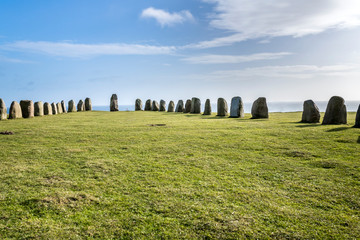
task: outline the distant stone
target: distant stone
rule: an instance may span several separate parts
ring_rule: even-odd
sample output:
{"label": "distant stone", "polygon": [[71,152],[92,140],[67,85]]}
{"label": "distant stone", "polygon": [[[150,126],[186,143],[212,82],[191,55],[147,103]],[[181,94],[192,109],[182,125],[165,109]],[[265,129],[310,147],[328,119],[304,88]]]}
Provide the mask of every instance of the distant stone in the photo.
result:
{"label": "distant stone", "polygon": [[136,99],[135,104],[135,111],[142,111],[142,107],[143,108],[141,99]]}
{"label": "distant stone", "polygon": [[53,115],[53,112],[51,104],[47,102],[45,102],[44,105],[44,115]]}
{"label": "distant stone", "polygon": [[354,127],[356,128],[360,128],[360,105],[359,105],[356,116],[355,123]]}
{"label": "distant stone", "polygon": [[67,111],[66,106],[64,100],[62,100],[61,103],[61,105],[63,113],[67,113]]}
{"label": "distant stone", "polygon": [[176,106],[175,111],[176,112],[183,112],[184,110],[184,105],[183,100],[179,100]]}
{"label": "distant stone", "polygon": [[7,118],[7,109],[4,101],[0,98],[0,120],[6,120]]}
{"label": "distant stone", "polygon": [[19,103],[15,101],[14,100],[11,104],[9,112],[9,119],[15,119],[22,118],[22,111]]}
{"label": "distant stone", "polygon": [[114,94],[111,96],[110,103],[110,111],[119,111],[118,104],[118,98],[116,94]]}
{"label": "distant stone", "polygon": [[185,107],[183,112],[186,113],[190,113],[191,109],[191,101],[192,100],[188,99],[185,104]]}
{"label": "distant stone", "polygon": [[76,112],[76,108],[75,103],[73,100],[70,100],[68,103],[68,112]]}
{"label": "distant stone", "polygon": [[77,105],[77,110],[78,112],[85,111],[85,105],[83,101],[84,100],[79,100],[78,104]]}
{"label": "distant stone", "polygon": [[346,124],[347,122],[347,112],[345,104],[345,100],[341,97],[337,96],[333,96],[329,101],[326,110],[322,124],[324,125],[331,124]]}
{"label": "distant stone", "polygon": [[92,111],[92,103],[90,98],[86,98],[85,101],[85,111]]}
{"label": "distant stone", "polygon": [[268,118],[268,109],[266,99],[265,97],[261,97],[254,101],[254,102],[252,106],[251,112],[252,116],[252,119],[264,118]]}
{"label": "distant stone", "polygon": [[314,101],[310,100],[306,100],[303,104],[303,109],[302,118],[301,122],[306,123],[319,123],[320,121],[320,112],[317,106]]}
{"label": "distant stone", "polygon": [[174,112],[175,110],[175,105],[173,101],[170,101],[168,107],[168,112]]}
{"label": "distant stone", "polygon": [[190,113],[195,114],[200,114],[201,112],[201,102],[199,98],[193,97],[191,101],[191,108]]}
{"label": "distant stone", "polygon": [[244,105],[241,97],[237,96],[235,97],[233,97],[231,101],[230,114],[230,118],[243,118],[244,116]]}
{"label": "distant stone", "polygon": [[34,117],[34,105],[32,100],[21,100],[20,103],[22,113],[22,117],[25,118],[30,118]]}
{"label": "distant stone", "polygon": [[55,103],[54,102],[51,104],[52,110],[53,115],[54,115],[58,114],[57,107]]}
{"label": "distant stone", "polygon": [[44,106],[42,101],[37,101],[39,102],[35,102],[34,105],[34,115],[37,116],[43,116],[44,114]]}
{"label": "distant stone", "polygon": [[218,98],[217,105],[217,116],[227,116],[228,114],[228,106],[227,101],[223,98]]}
{"label": "distant stone", "polygon": [[207,99],[205,103],[205,107],[203,115],[211,115],[211,110],[212,112],[211,107],[210,99]]}
{"label": "distant stone", "polygon": [[56,105],[58,114],[62,114],[63,112],[61,103],[57,103]]}
{"label": "distant stone", "polygon": [[159,103],[155,100],[153,100],[151,110],[154,111],[159,111]]}
{"label": "distant stone", "polygon": [[145,104],[145,109],[143,110],[147,111],[151,111],[152,109],[151,103],[152,103],[151,99],[148,99]]}
{"label": "distant stone", "polygon": [[166,111],[166,102],[164,100],[160,100],[160,106],[159,111]]}

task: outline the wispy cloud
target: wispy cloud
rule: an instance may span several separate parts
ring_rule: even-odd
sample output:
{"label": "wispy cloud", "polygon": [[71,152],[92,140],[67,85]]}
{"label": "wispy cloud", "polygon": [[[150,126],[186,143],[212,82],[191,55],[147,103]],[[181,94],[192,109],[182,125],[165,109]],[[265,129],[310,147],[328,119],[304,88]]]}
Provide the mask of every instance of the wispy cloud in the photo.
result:
{"label": "wispy cloud", "polygon": [[11,58],[0,55],[0,62],[16,63],[33,63],[35,62],[23,60],[19,59]]}
{"label": "wispy cloud", "polygon": [[173,26],[173,25],[182,23],[188,21],[193,21],[194,19],[193,15],[188,10],[184,10],[180,12],[175,12],[171,13],[161,9],[158,9],[151,7],[148,8],[143,10],[141,16],[143,18],[154,18],[162,27],[167,26]]}

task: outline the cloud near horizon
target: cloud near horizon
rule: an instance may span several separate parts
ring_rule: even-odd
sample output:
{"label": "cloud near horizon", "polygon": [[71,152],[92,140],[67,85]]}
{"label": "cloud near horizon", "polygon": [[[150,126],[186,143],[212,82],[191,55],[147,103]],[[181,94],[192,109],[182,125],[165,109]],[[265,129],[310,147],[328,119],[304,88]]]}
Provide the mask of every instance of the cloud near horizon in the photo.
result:
{"label": "cloud near horizon", "polygon": [[194,21],[194,16],[189,12],[191,11],[185,10],[178,12],[171,13],[161,9],[158,9],[151,7],[148,8],[143,10],[141,14],[142,19],[143,18],[154,18],[162,27],[167,26],[172,26],[176,24],[180,24],[185,22],[188,21]]}

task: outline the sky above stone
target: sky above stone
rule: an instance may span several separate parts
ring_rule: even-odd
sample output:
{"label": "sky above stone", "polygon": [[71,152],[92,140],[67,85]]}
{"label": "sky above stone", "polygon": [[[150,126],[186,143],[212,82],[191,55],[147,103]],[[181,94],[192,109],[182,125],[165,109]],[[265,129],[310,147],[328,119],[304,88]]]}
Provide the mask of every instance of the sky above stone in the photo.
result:
{"label": "sky above stone", "polygon": [[328,100],[332,95],[339,95],[348,100],[360,100],[360,0],[155,0],[60,0],[1,0],[0,5],[0,94],[8,106],[13,100],[28,99],[55,102],[63,100],[91,98],[94,105],[107,105],[112,94],[117,93],[120,104],[133,104],[136,98],[175,101],[196,96],[204,102],[207,97],[214,103],[219,96],[229,99],[234,96],[241,96],[244,102],[251,102],[260,97],[265,97],[270,101]]}

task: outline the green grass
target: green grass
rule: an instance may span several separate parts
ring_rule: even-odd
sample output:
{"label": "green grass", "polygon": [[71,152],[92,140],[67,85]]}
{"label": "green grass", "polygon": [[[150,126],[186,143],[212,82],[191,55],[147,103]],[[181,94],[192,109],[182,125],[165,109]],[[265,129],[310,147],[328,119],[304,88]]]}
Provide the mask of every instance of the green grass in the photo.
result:
{"label": "green grass", "polygon": [[[15,135],[0,135],[0,239],[130,239],[226,239],[249,238],[272,239],[341,239],[360,238],[360,129],[350,128],[354,123],[355,113],[348,113],[349,125],[300,124],[301,113],[270,113],[270,120],[252,120],[248,114],[244,119],[219,118],[214,116],[151,112],[82,112],[0,122],[0,131],[13,131]],[[153,124],[166,124],[166,126],[150,126]]]}

